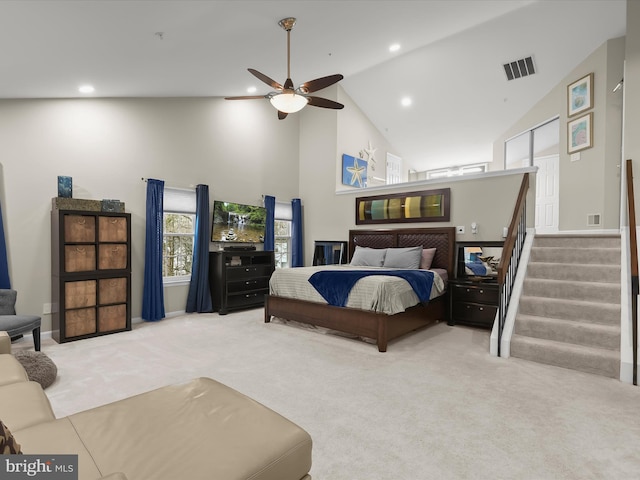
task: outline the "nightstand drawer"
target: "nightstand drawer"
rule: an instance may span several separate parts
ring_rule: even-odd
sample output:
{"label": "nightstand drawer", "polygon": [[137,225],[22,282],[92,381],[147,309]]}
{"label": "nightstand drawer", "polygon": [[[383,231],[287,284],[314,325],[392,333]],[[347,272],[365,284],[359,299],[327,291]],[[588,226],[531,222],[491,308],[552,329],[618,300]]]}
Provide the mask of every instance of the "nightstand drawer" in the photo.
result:
{"label": "nightstand drawer", "polygon": [[497,286],[491,285],[483,285],[479,286],[471,285],[453,285],[452,293],[454,303],[462,302],[497,304],[499,299]]}
{"label": "nightstand drawer", "polygon": [[497,306],[474,303],[461,302],[453,303],[452,310],[452,318],[455,323],[476,324],[486,326],[490,326],[493,324],[497,310]]}

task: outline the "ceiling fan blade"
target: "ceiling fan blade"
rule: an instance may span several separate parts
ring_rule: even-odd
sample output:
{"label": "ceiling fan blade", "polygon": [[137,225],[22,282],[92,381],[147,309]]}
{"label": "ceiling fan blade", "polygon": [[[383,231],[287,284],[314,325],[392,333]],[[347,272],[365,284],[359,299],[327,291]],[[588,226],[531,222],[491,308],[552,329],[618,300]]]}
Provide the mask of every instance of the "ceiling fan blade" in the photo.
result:
{"label": "ceiling fan blade", "polygon": [[248,71],[256,77],[276,90],[282,90],[283,86],[279,84],[279,83],[267,76],[256,70],[249,67]]}
{"label": "ceiling fan blade", "polygon": [[336,109],[343,109],[344,105],[334,101],[327,99],[319,97],[311,96],[307,96],[308,104],[313,106],[325,108]]}
{"label": "ceiling fan blade", "polygon": [[225,97],[224,96],[225,100],[237,100],[256,99],[261,99],[268,98],[264,95],[257,95],[253,96],[239,96]]}
{"label": "ceiling fan blade", "polygon": [[303,93],[311,93],[325,88],[336,83],[344,78],[342,74],[336,74],[323,77],[306,82],[302,84],[297,88]]}
{"label": "ceiling fan blade", "polygon": [[281,120],[285,119],[286,118],[288,114],[284,112],[280,111],[278,111],[278,119]]}

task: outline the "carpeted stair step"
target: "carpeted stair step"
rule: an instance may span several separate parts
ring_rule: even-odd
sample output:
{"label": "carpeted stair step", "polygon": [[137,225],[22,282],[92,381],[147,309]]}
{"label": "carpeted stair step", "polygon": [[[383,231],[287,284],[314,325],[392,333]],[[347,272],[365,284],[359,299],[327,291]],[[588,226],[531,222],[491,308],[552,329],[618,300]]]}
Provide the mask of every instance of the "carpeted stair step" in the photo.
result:
{"label": "carpeted stair step", "polygon": [[575,248],[553,247],[538,247],[535,243],[531,250],[530,258],[530,262],[558,263],[565,264],[592,264],[601,265],[605,264],[614,265],[620,265],[620,258],[621,252],[620,248]]}
{"label": "carpeted stair step", "polygon": [[530,296],[553,298],[561,298],[569,300],[578,300],[609,303],[620,303],[620,285],[608,283],[594,282],[578,282],[558,280],[552,280],[533,278],[525,278],[523,290],[525,295]]}
{"label": "carpeted stair step", "polygon": [[616,304],[605,304],[596,302],[571,300],[550,298],[541,298],[524,295],[520,298],[519,307],[519,313],[527,315],[546,317],[601,324],[612,325],[620,325],[621,308],[619,302]]}
{"label": "carpeted stair step", "polygon": [[615,351],[577,345],[530,337],[514,334],[511,340],[510,350],[512,356],[523,359],[566,368],[613,378],[619,378],[620,354]]}
{"label": "carpeted stair step", "polygon": [[620,272],[619,261],[617,265],[579,264],[564,264],[541,262],[530,262],[527,267],[527,277],[532,278],[572,281],[611,283],[620,284]]}
{"label": "carpeted stair step", "polygon": [[520,335],[569,343],[612,350],[620,350],[620,325],[608,325],[578,322],[553,318],[523,315],[519,314],[515,326],[515,333]]}
{"label": "carpeted stair step", "polygon": [[536,235],[534,245],[541,247],[560,247],[577,249],[578,248],[594,248],[598,249],[607,248],[615,248],[620,249],[621,243],[620,235],[597,235],[592,236],[574,235]]}

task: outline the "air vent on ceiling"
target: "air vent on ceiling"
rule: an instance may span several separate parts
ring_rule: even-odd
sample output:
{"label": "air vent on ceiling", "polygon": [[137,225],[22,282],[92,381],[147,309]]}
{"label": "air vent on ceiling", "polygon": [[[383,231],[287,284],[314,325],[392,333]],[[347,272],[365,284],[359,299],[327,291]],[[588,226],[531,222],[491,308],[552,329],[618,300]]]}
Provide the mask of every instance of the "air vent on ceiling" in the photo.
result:
{"label": "air vent on ceiling", "polygon": [[533,62],[532,57],[526,57],[526,58],[517,60],[510,62],[504,64],[503,66],[508,80],[512,80],[523,77],[535,74],[535,68]]}

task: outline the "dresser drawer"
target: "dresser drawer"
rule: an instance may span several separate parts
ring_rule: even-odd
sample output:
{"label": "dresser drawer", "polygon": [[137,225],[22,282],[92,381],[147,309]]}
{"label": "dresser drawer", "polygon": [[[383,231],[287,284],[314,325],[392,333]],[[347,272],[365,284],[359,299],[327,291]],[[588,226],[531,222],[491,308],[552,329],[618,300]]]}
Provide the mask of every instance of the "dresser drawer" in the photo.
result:
{"label": "dresser drawer", "polygon": [[263,290],[268,288],[269,281],[269,277],[256,277],[254,278],[248,278],[244,280],[229,282],[227,285],[227,293],[232,294],[251,291],[259,289]]}
{"label": "dresser drawer", "polygon": [[265,296],[269,292],[265,289],[261,291],[254,291],[250,293],[242,294],[229,295],[227,298],[227,309],[230,309],[248,306],[257,305],[263,305]]}
{"label": "dresser drawer", "polygon": [[497,287],[488,285],[481,286],[459,285],[454,285],[452,291],[454,303],[459,302],[485,303],[488,304],[497,304],[499,299]]}
{"label": "dresser drawer", "polygon": [[272,269],[271,265],[247,265],[249,266],[233,267],[227,267],[227,281],[230,282],[243,279],[263,276],[270,277]]}
{"label": "dresser drawer", "polygon": [[487,326],[492,326],[494,321],[497,310],[497,306],[474,303],[462,302],[455,302],[452,307],[452,318],[455,323],[473,324]]}

